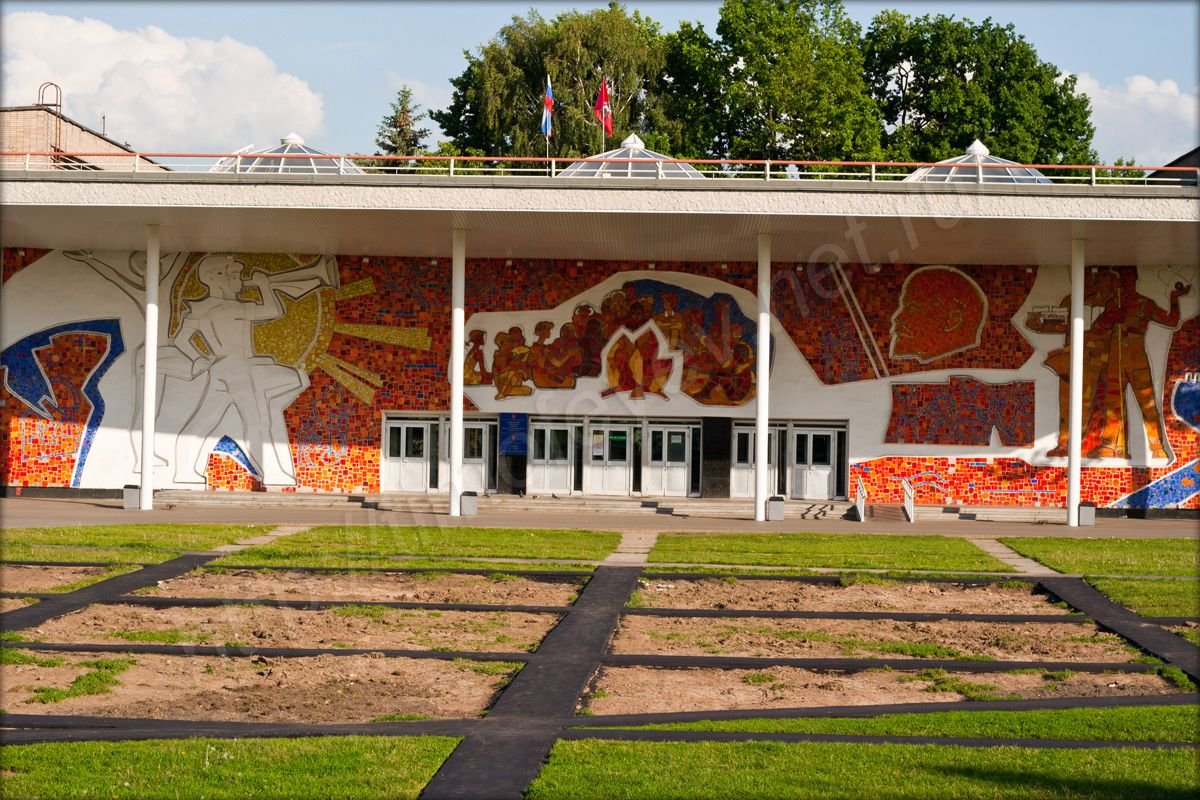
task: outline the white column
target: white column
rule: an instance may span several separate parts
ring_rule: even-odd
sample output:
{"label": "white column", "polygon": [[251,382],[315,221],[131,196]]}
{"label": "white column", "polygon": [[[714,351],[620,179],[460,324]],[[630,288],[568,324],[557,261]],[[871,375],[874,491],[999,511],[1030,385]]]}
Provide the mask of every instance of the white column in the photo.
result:
{"label": "white column", "polygon": [[463,423],[463,375],[465,356],[465,230],[455,228],[453,232],[452,249],[452,280],[451,295],[452,317],[451,323],[450,394],[450,461],[449,512],[452,517],[461,516],[461,494],[462,490],[464,434]]}
{"label": "white column", "polygon": [[755,483],[755,521],[766,521],[766,503],[769,495],[769,384],[770,350],[770,294],[771,234],[758,234],[758,280],[757,284],[758,316],[756,367]]}
{"label": "white column", "polygon": [[139,509],[145,511],[153,509],[154,447],[155,442],[158,329],[158,305],[160,262],[160,234],[158,225],[148,225],[145,282],[146,301],[145,316],[143,390],[142,407],[141,469],[139,499]]}
{"label": "white column", "polygon": [[1072,244],[1070,275],[1070,326],[1069,343],[1070,361],[1069,384],[1068,457],[1068,486],[1067,501],[1069,526],[1077,527],[1079,523],[1079,505],[1081,497],[1081,451],[1083,416],[1084,316],[1085,239],[1073,239]]}

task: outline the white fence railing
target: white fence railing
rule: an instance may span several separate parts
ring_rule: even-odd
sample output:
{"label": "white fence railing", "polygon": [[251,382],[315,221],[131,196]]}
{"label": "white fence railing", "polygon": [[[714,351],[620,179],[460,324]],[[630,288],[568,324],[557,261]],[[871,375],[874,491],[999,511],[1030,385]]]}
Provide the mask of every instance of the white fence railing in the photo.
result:
{"label": "white fence railing", "polygon": [[855,498],[855,505],[858,521],[863,523],[866,519],[866,502],[868,494],[861,477],[857,477],[857,481]]}
{"label": "white fence railing", "polygon": [[903,495],[903,508],[906,519],[910,523],[915,522],[915,491],[910,482],[906,479],[902,479]]}
{"label": "white fence railing", "polygon": [[[559,177],[568,166],[585,161],[593,178],[593,165],[602,166],[609,176],[675,180],[685,176],[681,168],[714,179],[780,181],[845,181],[887,183],[903,180],[919,169],[937,166],[926,162],[895,162],[704,159],[607,158],[566,159],[562,158],[474,156],[388,156],[299,154],[130,152],[79,153],[10,151],[0,153],[0,170],[24,172],[64,171],[163,172],[243,174],[267,179],[271,175],[421,175],[523,177]],[[1195,186],[1200,184],[1200,170],[1194,167],[980,164],[965,171],[959,166],[950,182],[983,184],[1006,183],[1034,184]],[[1043,181],[1023,174],[1013,178],[1006,171],[1024,167],[1041,171]]]}

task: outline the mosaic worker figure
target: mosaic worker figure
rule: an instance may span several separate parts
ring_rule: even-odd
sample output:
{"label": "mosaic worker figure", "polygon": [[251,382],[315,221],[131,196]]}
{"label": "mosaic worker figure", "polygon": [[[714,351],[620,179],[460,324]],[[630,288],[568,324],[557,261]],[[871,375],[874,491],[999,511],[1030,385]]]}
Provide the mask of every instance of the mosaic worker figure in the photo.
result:
{"label": "mosaic worker figure", "polygon": [[1177,282],[1169,297],[1170,311],[1165,311],[1155,302],[1137,291],[1137,270],[1122,270],[1120,284],[1115,293],[1115,302],[1106,307],[1095,324],[1110,331],[1106,376],[1104,423],[1100,445],[1089,453],[1089,457],[1128,457],[1128,415],[1124,408],[1125,386],[1131,386],[1141,414],[1151,459],[1162,459],[1168,457],[1164,447],[1165,433],[1152,378],[1145,340],[1149,324],[1154,323],[1174,330],[1180,323],[1180,298],[1190,293],[1192,286]]}
{"label": "mosaic worker figure", "polygon": [[676,311],[679,301],[678,295],[671,293],[664,293],[661,297],[663,310],[653,316],[654,322],[666,338],[668,350],[679,350],[684,324],[682,316]]}
{"label": "mosaic worker figure", "polygon": [[[1062,347],[1051,351],[1042,363],[1059,377],[1059,432],[1057,445],[1047,453],[1047,457],[1066,457],[1068,452],[1070,385],[1070,356],[1069,327],[1066,314],[1070,304],[1070,295],[1061,299],[1058,306],[1031,311],[1026,320],[1026,328],[1038,333],[1061,333],[1069,340]],[[1082,400],[1083,437],[1097,427],[1092,423],[1097,388],[1106,369],[1109,352],[1109,338],[1112,331],[1096,321],[1085,331]],[[1100,309],[1114,301],[1116,290],[1116,276],[1110,269],[1097,273],[1086,292],[1086,304],[1094,309]]]}
{"label": "mosaic worker figure", "polygon": [[533,388],[524,384],[530,377],[529,357],[531,350],[525,343],[523,332],[519,327],[513,326],[507,332],[503,331],[497,333],[495,339],[497,350],[493,359],[493,378],[497,389],[496,400],[514,396],[527,396],[532,394]]}
{"label": "mosaic worker figure", "polygon": [[[129,254],[125,270],[96,257],[91,250],[65,250],[63,256],[87,265],[126,294],[145,315],[145,291],[146,255],[145,251],[134,251]],[[142,380],[145,370],[145,344],[141,343],[135,347],[129,363],[134,390],[130,421],[128,425],[130,446],[133,454],[134,472],[141,473],[140,433],[142,414]],[[162,416],[165,380],[169,376],[191,379],[191,361],[172,344],[158,347],[157,356],[157,402],[156,416]],[[188,260],[188,253],[163,254],[160,261],[160,287],[171,287]],[[169,460],[159,453],[155,447],[155,465],[166,466]]]}
{"label": "mosaic worker figure", "polygon": [[492,383],[492,376],[486,365],[483,349],[485,344],[486,334],[485,330],[475,329],[470,332],[467,338],[467,350],[464,361],[464,385],[483,385]]}
{"label": "mosaic worker figure", "polygon": [[[185,393],[193,401],[176,442],[175,480],[182,483],[203,482],[209,453],[219,437],[231,411],[238,417],[243,434],[239,442],[268,485],[295,485],[295,474],[282,410],[309,385],[305,371],[280,365],[272,357],[256,354],[252,329],[255,323],[275,319],[284,315],[284,308],[272,285],[276,278],[293,283],[299,278],[294,271],[272,275],[258,270],[245,279],[245,265],[231,255],[217,254],[205,256],[196,266],[196,278],[208,291],[206,298],[191,302],[170,344],[191,360],[191,385],[199,381],[202,389]],[[262,302],[246,301],[239,296],[248,286],[258,290]],[[170,393],[180,382],[170,381],[163,395]],[[180,403],[184,392],[175,391],[172,400]]]}
{"label": "mosaic worker figure", "polygon": [[573,388],[575,384],[574,368],[577,361],[577,353],[571,352],[564,353],[552,343],[547,341],[553,332],[553,323],[548,320],[541,320],[535,326],[535,341],[530,347],[529,363],[534,386],[538,388]]}

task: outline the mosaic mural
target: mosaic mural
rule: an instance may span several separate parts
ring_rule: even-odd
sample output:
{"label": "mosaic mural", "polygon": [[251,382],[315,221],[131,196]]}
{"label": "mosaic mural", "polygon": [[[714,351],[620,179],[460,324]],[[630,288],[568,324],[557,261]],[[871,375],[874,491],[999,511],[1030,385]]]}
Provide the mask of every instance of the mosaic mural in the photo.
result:
{"label": "mosaic mural", "polygon": [[[1164,428],[1153,383],[1145,337],[1151,324],[1173,329],[1180,324],[1179,299],[1191,292],[1191,286],[1178,279],[1173,284],[1167,311],[1137,291],[1138,270],[1109,268],[1095,272],[1085,291],[1085,303],[1097,312],[1085,332],[1083,343],[1083,414],[1085,422],[1084,451],[1089,458],[1128,458],[1130,412],[1126,407],[1127,387],[1132,391],[1153,458],[1166,458]],[[1048,455],[1064,457],[1067,453],[1070,347],[1065,340],[1063,346],[1049,353],[1043,363],[1060,378],[1058,444]],[[1069,295],[1056,306],[1031,311],[1025,325],[1038,333],[1058,333],[1067,338]]]}
{"label": "mosaic mural", "polygon": [[909,265],[808,264],[789,270],[776,270],[773,277],[772,308],[822,383],[833,385],[938,370],[1019,369],[1035,352],[1011,320],[1027,299],[1037,277],[1036,268],[1008,268],[997,266],[918,267]]}
{"label": "mosaic mural", "polygon": [[261,477],[256,468],[242,449],[229,436],[224,436],[218,442],[209,455],[206,467],[207,488],[215,490],[242,491],[260,491],[263,487]]}
{"label": "mosaic mural", "polygon": [[[569,318],[537,320],[533,325],[531,343],[522,325],[507,325],[496,331],[468,326],[464,371],[465,386],[495,385],[495,400],[530,396],[539,390],[575,389],[580,378],[601,378],[604,384],[600,397],[623,395],[636,400],[652,394],[668,401],[667,385],[677,367],[680,372],[680,393],[705,406],[741,406],[753,399],[757,329],[729,293],[706,294],[659,280],[635,279],[605,294],[598,307],[591,302],[565,303],[560,308],[570,307]],[[494,345],[490,363],[487,354],[489,337]]]}
{"label": "mosaic mural", "polygon": [[[1171,340],[1164,383],[1165,437],[1174,460],[1165,466],[1099,467],[1086,460],[1081,473],[1082,498],[1102,506],[1121,508],[1200,508],[1200,316],[1193,316],[1178,328]],[[914,488],[917,503],[949,505],[1014,505],[1040,507],[1064,507],[1067,494],[1067,471],[1064,458],[1059,466],[1040,466],[1018,458],[974,458],[891,456],[851,464],[851,482],[861,478],[873,503],[901,503],[903,498],[902,480],[907,479]]]}
{"label": "mosaic mural", "polygon": [[891,319],[889,356],[894,359],[913,359],[926,364],[952,354],[972,349],[979,345],[988,307],[987,299],[976,282],[958,269],[946,267],[923,267],[910,273],[902,286],[897,309]]}
{"label": "mosaic mural", "polygon": [[[0,419],[7,424],[4,456],[10,482],[20,481],[33,474],[45,482],[78,487],[98,428],[105,416],[105,401],[99,389],[99,382],[124,351],[118,320],[101,319],[55,326],[29,335],[4,348],[0,356],[0,366],[4,371],[4,414]],[[22,413],[15,407],[18,400],[28,413]],[[12,464],[14,452],[18,463]]]}
{"label": "mosaic mural", "polygon": [[1014,447],[1030,447],[1034,440],[1034,382],[1020,381],[997,385],[984,383],[971,378],[953,377],[946,383],[891,383],[892,404],[886,439],[890,443],[908,443],[987,446],[995,430],[1002,445]]}
{"label": "mosaic mural", "polygon": [[[156,478],[159,485],[205,486],[211,489],[368,492],[380,490],[383,418],[389,414],[447,412],[450,290],[447,262],[402,257],[173,252],[162,259]],[[899,502],[902,477],[916,485],[918,502],[1060,506],[1066,501],[1065,416],[1065,267],[778,265],[773,268],[772,416],[800,420],[849,420],[851,481],[861,476],[873,502]],[[636,413],[691,416],[753,414],[757,327],[745,309],[753,309],[755,264],[488,260],[467,263],[467,332],[464,384],[489,413],[510,403],[552,401],[567,409],[581,390]],[[145,254],[3,250],[5,319],[0,366],[0,466],[6,486],[115,486],[138,482]],[[1084,497],[1104,506],[1199,508],[1200,429],[1197,422],[1200,329],[1191,271],[1124,267],[1089,271],[1087,298]]]}

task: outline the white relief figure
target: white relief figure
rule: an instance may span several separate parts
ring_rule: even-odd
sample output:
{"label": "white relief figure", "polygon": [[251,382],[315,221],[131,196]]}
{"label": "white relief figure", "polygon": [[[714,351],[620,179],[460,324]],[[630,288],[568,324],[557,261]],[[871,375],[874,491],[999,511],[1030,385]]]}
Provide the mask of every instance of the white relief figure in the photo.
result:
{"label": "white relief figure", "polygon": [[[129,253],[127,269],[122,270],[96,257],[91,250],[62,251],[64,256],[87,265],[127,295],[145,318],[146,298],[145,274],[146,270],[146,254],[143,250]],[[133,454],[133,474],[141,474],[140,460],[142,383],[145,370],[145,343],[141,342],[134,349],[128,362],[130,371],[130,384],[133,388],[132,402],[128,405],[131,415],[127,425],[130,447]],[[191,379],[191,360],[172,345],[159,346],[157,357],[156,418],[161,417],[163,410],[164,382],[169,375]],[[188,253],[163,254],[160,258],[160,298],[163,286],[170,290],[188,260]],[[166,466],[168,462],[155,446],[155,466]],[[168,324],[169,314],[160,313],[160,336]]]}
{"label": "white relief figure", "polygon": [[[257,270],[244,279],[245,264],[228,254],[206,255],[196,266],[197,281],[208,289],[208,296],[190,303],[170,344],[190,361],[189,391],[174,391],[186,404],[182,412],[187,415],[175,443],[175,483],[204,483],[208,456],[222,435],[231,435],[254,464],[265,485],[296,485],[295,473],[283,411],[310,384],[305,370],[279,364],[274,358],[254,352],[253,324],[281,318],[286,311],[275,289],[297,296],[330,280],[324,258],[306,268],[273,274]],[[245,301],[238,296],[247,287],[257,288],[262,302]],[[239,419],[241,436],[234,435],[225,423],[232,413]],[[170,392],[180,381],[169,381],[166,392]]]}

